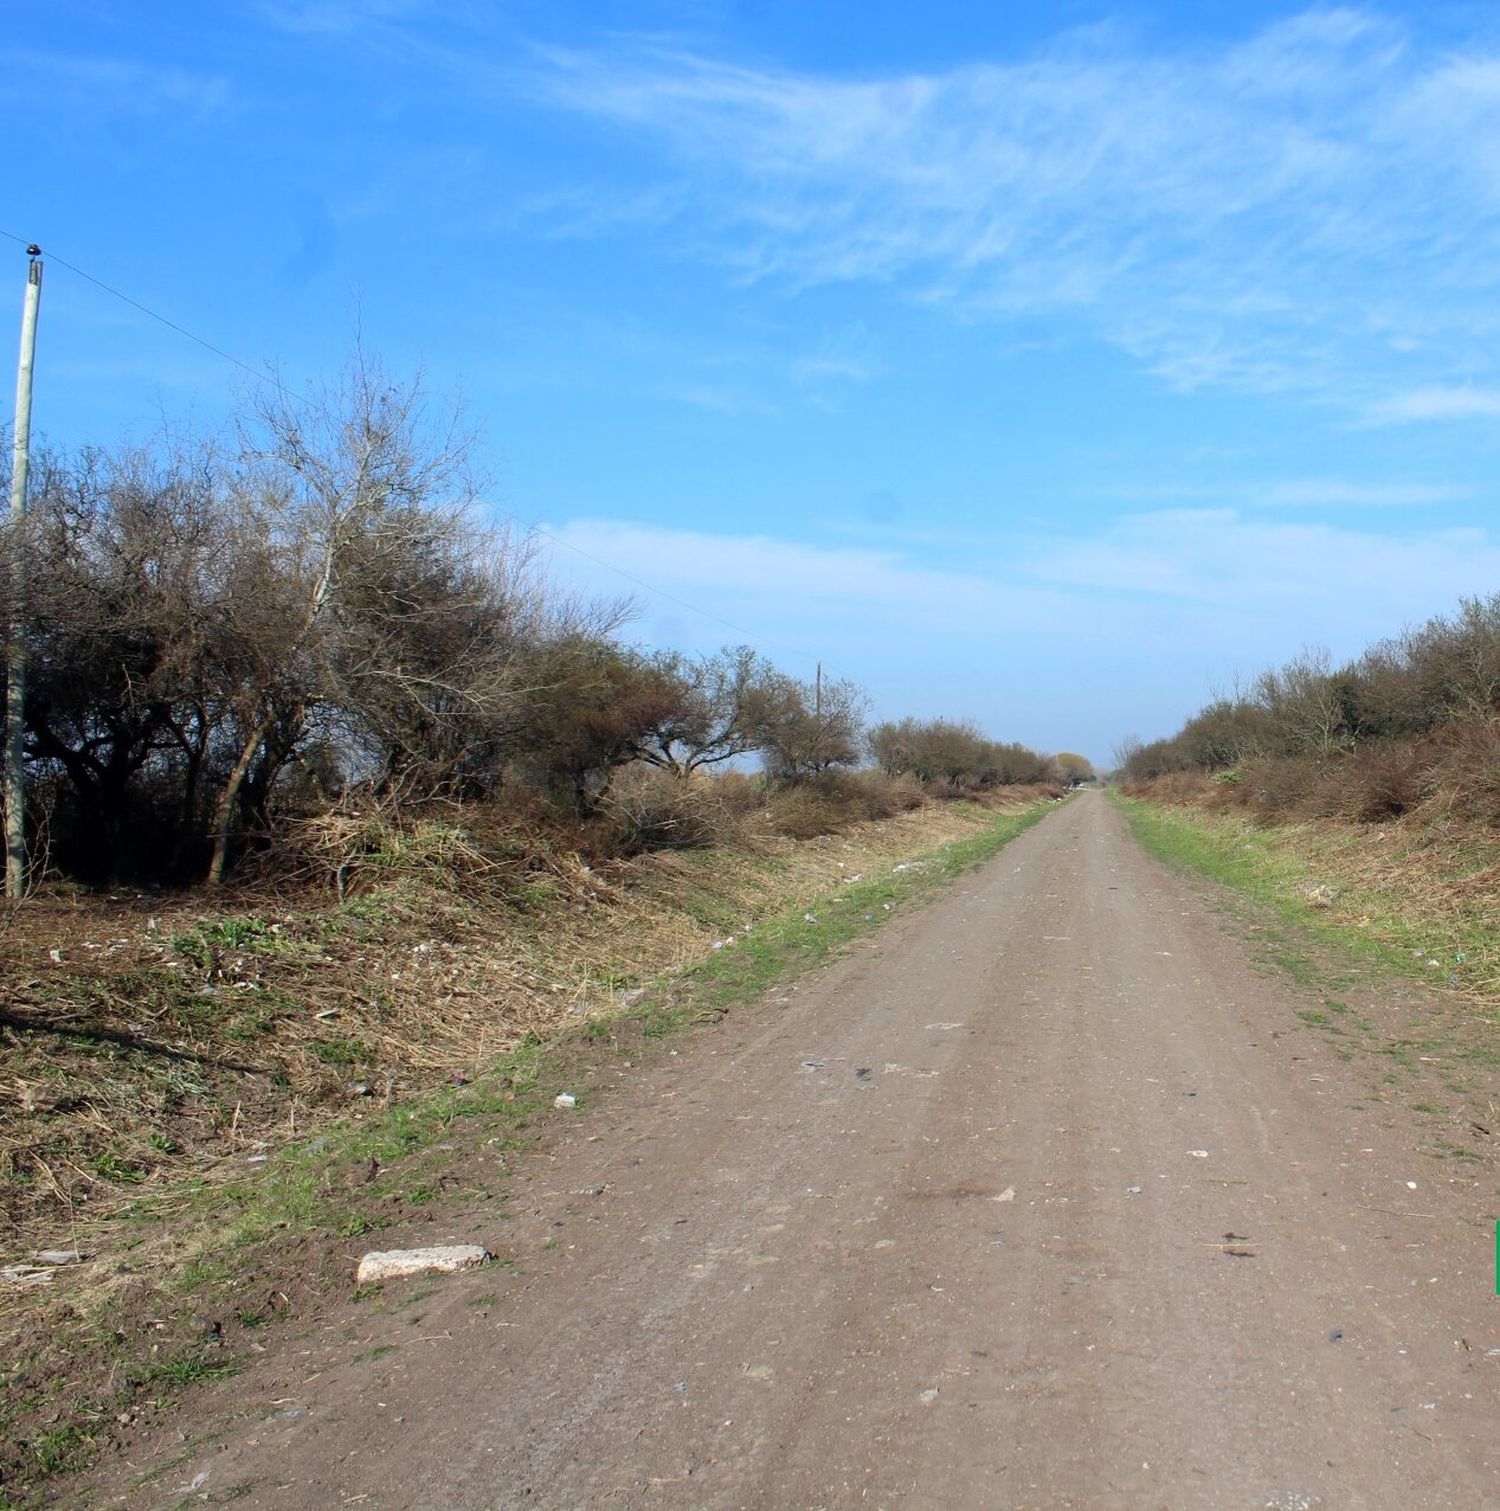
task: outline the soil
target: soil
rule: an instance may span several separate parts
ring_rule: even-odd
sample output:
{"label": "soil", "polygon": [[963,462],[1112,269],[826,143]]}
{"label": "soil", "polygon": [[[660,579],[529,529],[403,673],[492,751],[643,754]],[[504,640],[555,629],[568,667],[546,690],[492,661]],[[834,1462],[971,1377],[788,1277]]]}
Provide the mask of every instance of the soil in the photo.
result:
{"label": "soil", "polygon": [[[380,1298],[328,1297],[301,1330],[271,1328],[252,1368],[196,1391],[63,1497],[81,1504],[420,1507],[584,1506],[1443,1507],[1493,1504],[1500,1496],[1500,1302],[1495,1293],[1496,1174],[1489,1154],[1435,1158],[1431,1123],[1383,1079],[1391,1063],[1305,1020],[1306,992],[1260,969],[1203,884],[1169,874],[1139,851],[1104,795],[1085,793],[921,911],[901,917],[823,972],[632,1062],[610,1096],[557,1118],[499,1204],[497,1171],[461,1158],[413,1236],[425,1243],[482,1241],[502,1262],[474,1272],[389,1286]],[[1410,1020],[1410,1000],[1365,992],[1358,1010],[1378,1026]],[[1469,1086],[1463,1110],[1477,1116],[1491,1089]],[[345,1245],[349,1285],[362,1243]]]}

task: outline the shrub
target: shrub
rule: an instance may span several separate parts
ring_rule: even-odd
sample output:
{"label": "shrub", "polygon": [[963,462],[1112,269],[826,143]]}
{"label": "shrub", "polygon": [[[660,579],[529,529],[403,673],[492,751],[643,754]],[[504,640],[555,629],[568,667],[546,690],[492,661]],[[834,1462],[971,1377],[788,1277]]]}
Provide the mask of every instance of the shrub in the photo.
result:
{"label": "shrub", "polygon": [[738,825],[724,800],[718,783],[711,780],[679,777],[669,772],[641,764],[625,768],[612,783],[599,808],[611,851],[624,857],[654,850],[703,848],[730,842]]}
{"label": "shrub", "polygon": [[1420,745],[1407,742],[1376,742],[1358,749],[1345,761],[1340,763],[1340,781],[1343,815],[1358,822],[1380,822],[1399,817],[1418,805],[1425,794],[1431,771],[1431,757]]}

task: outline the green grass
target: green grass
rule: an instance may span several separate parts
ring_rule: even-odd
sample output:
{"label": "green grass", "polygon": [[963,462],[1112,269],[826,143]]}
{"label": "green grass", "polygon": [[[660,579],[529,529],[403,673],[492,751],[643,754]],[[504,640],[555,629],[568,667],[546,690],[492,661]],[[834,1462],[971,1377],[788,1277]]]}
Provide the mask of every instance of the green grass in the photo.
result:
{"label": "green grass", "polygon": [[[285,1235],[355,1237],[398,1217],[402,1206],[426,1204],[442,1192],[431,1170],[414,1171],[410,1160],[438,1143],[482,1143],[499,1158],[530,1144],[559,1090],[575,1091],[584,1116],[600,1054],[633,1053],[629,1044],[670,1035],[697,1021],[713,1019],[838,956],[854,942],[987,860],[1055,807],[1045,801],[1021,812],[1002,814],[976,809],[984,828],[875,877],[848,885],[808,909],[800,904],[766,920],[693,968],[644,983],[645,998],[620,1013],[595,1017],[548,1040],[530,1034],[480,1077],[391,1107],[365,1109],[362,1118],[323,1128],[306,1142],[276,1152],[267,1163],[226,1181],[182,1181],[134,1199],[131,1215],[144,1222],[166,1221],[188,1256],[165,1283],[200,1308],[219,1298],[233,1310],[241,1282]],[[158,1395],[234,1372],[234,1357],[199,1347],[142,1363],[133,1383]],[[283,949],[293,944],[250,920],[227,920],[176,940],[188,957],[203,961],[222,948]],[[32,1453],[41,1479],[83,1466],[94,1449],[88,1426],[74,1421],[34,1439]],[[367,1045],[331,1035],[318,1043],[319,1058],[331,1065],[355,1064]],[[354,927],[379,928],[392,902],[348,904]],[[238,1320],[249,1328],[267,1320],[257,1309],[241,1309]],[[188,1000],[196,1011],[223,1012],[222,1004]],[[716,923],[735,924],[744,914],[730,908]],[[354,1301],[378,1301],[381,1291],[353,1292]],[[378,1345],[358,1357],[375,1360],[392,1349]],[[432,1294],[423,1287],[405,1305]],[[471,1304],[493,1305],[493,1292]]]}
{"label": "green grass", "polygon": [[[1299,855],[1296,834],[1268,832],[1114,795],[1136,837],[1147,851],[1174,868],[1207,876],[1228,889],[1220,897],[1228,911],[1237,914],[1261,959],[1323,996],[1322,1007],[1295,1009],[1297,1018],[1335,1039],[1341,1059],[1352,1058],[1355,1045],[1379,1057],[1381,1084],[1414,1092],[1441,1059],[1489,1069],[1500,1067],[1500,1017],[1490,1000],[1475,1000],[1480,983],[1471,981],[1467,998],[1454,994],[1445,1000],[1422,996],[1421,1019],[1398,1038],[1383,1032],[1336,994],[1355,984],[1388,984],[1395,978],[1420,981],[1424,988],[1455,987],[1467,960],[1494,957],[1498,936],[1493,920],[1425,914],[1415,897],[1403,910],[1398,872],[1393,872],[1390,894],[1380,899],[1346,896],[1342,914],[1311,905],[1309,895],[1318,880],[1312,858]],[[1413,1110],[1430,1116],[1443,1111],[1430,1099],[1415,1102]],[[1440,1145],[1440,1157],[1463,1160],[1479,1156]],[[1444,1082],[1457,1095],[1471,1096],[1476,1088]],[[1440,957],[1450,968],[1435,972],[1429,962]],[[1362,926],[1348,920],[1357,908]]]}
{"label": "green grass", "polygon": [[897,912],[985,862],[1054,808],[1043,804],[993,819],[986,828],[884,876],[848,885],[810,910],[793,910],[762,923],[738,939],[734,948],[717,952],[689,973],[692,990],[683,1017],[717,1011],[760,994],[777,983],[813,969],[839,954],[852,941],[875,930]]}
{"label": "green grass", "polygon": [[1394,940],[1338,920],[1306,899],[1316,879],[1307,866],[1261,831],[1202,823],[1180,813],[1113,793],[1112,798],[1124,812],[1135,837],[1150,854],[1175,869],[1205,875],[1269,913],[1282,928],[1260,929],[1261,955],[1306,987],[1336,988],[1357,979],[1359,974],[1332,962],[1323,946],[1333,946],[1349,965],[1392,972],[1432,984],[1430,973],[1411,954],[1409,932]]}
{"label": "green grass", "polygon": [[177,1388],[199,1381],[227,1378],[237,1372],[240,1364],[231,1358],[210,1356],[198,1349],[191,1349],[155,1362],[138,1377],[139,1387],[145,1389],[155,1385]]}

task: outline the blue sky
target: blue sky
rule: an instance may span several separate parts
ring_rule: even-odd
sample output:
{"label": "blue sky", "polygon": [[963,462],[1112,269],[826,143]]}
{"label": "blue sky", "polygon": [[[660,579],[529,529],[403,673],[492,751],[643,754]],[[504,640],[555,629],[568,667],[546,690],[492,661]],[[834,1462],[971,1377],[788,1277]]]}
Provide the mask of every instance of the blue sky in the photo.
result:
{"label": "blue sky", "polygon": [[[458,0],[54,0],[10,14],[0,52],[0,113],[20,171],[0,227],[47,249],[35,425],[57,443],[145,438],[163,422],[218,425],[249,382],[244,373],[61,266],[67,261],[250,364],[297,382],[335,373],[358,337],[398,372],[415,370],[479,421],[493,505],[546,528],[557,575],[586,589],[638,597],[630,638],[697,649],[751,637],[790,670],[810,676],[814,660],[868,688],[878,713],[974,717],[996,736],[1108,759],[1124,734],[1165,734],[1215,690],[1312,645],[1339,657],[1500,583],[1494,466],[1500,451],[1500,15],[1491,6],[1039,5],[758,0],[481,4]],[[15,246],[12,279],[18,311],[25,255]]]}

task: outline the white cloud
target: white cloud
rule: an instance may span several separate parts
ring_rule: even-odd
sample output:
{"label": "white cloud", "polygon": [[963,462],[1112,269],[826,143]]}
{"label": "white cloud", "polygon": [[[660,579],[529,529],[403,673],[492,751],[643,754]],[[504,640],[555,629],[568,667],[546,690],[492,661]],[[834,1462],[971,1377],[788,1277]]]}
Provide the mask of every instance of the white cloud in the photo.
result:
{"label": "white cloud", "polygon": [[536,84],[553,104],[637,131],[666,150],[657,170],[686,248],[731,263],[744,276],[803,284],[847,280],[899,283],[903,291],[1003,317],[1043,313],[1114,341],[1173,384],[1298,390],[1364,408],[1399,384],[1438,393],[1460,372],[1495,370],[1500,303],[1500,59],[1477,46],[1439,55],[1393,21],[1348,8],[1297,16],[1218,50],[1143,52],[1107,28],[1066,37],[1015,62],[970,64],[942,72],[854,80],[757,67],[660,49],[547,55],[550,72]]}
{"label": "white cloud", "polygon": [[1083,750],[1102,760],[1125,731],[1166,732],[1234,674],[1286,659],[1308,644],[1326,644],[1338,660],[1431,615],[1451,611],[1461,596],[1490,593],[1500,578],[1500,540],[1484,529],[1430,530],[1399,539],[1334,525],[1247,517],[1236,510],[1182,508],[1123,516],[1083,536],[1015,536],[987,558],[994,566],[951,571],[931,568],[904,551],[798,543],[757,533],[580,519],[556,528],[552,565],[569,585],[612,596],[633,591],[642,609],[632,633],[644,643],[700,649],[751,637],[788,670],[807,675],[814,657],[870,689],[881,714],[944,713],[976,718],[999,736]]}
{"label": "white cloud", "polygon": [[1373,406],[1370,416],[1375,423],[1392,424],[1433,421],[1500,418],[1500,389],[1486,389],[1469,387],[1432,387],[1419,389],[1392,397]]}
{"label": "white cloud", "polygon": [[1359,483],[1336,478],[1287,481],[1249,488],[1245,491],[1252,502],[1273,506],[1310,507],[1392,507],[1429,506],[1462,501],[1472,497],[1473,490],[1450,485],[1411,483]]}
{"label": "white cloud", "polygon": [[1216,612],[1259,627],[1239,643],[1274,646],[1290,632],[1300,640],[1326,640],[1351,653],[1367,640],[1396,632],[1407,620],[1450,609],[1461,596],[1490,592],[1500,580],[1500,543],[1486,531],[1472,528],[1433,530],[1399,537],[1322,523],[1284,522],[1244,516],[1235,509],[1172,509],[1122,517],[1092,538],[1044,545],[1030,566],[1046,582],[1079,590],[1143,594],[1181,605],[1184,633],[1213,635]]}
{"label": "white cloud", "polygon": [[363,34],[389,23],[413,19],[429,7],[428,0],[260,0],[257,8],[265,20],[276,28],[300,35],[312,35],[342,38]]}
{"label": "white cloud", "polygon": [[147,116],[161,111],[189,117],[208,117],[222,112],[232,103],[232,89],[225,76],[165,65],[149,65],[119,58],[55,53],[35,49],[7,48],[0,51],[0,96],[54,116],[61,114],[78,121],[105,116]]}

